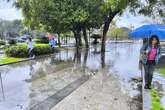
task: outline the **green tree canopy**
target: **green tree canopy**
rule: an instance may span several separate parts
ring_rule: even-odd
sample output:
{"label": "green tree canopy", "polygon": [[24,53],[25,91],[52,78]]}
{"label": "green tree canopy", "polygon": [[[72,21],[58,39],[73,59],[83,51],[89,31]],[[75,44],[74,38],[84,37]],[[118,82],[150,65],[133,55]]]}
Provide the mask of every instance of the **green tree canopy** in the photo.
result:
{"label": "green tree canopy", "polygon": [[120,15],[127,9],[133,14],[142,14],[146,16],[157,17],[159,16],[163,20],[165,20],[165,1],[163,0],[17,0],[16,2],[16,6],[20,8],[22,10],[24,18],[24,23],[32,29],[44,27],[47,31],[53,32],[57,32],[61,33],[61,32],[70,30],[74,31],[77,38],[81,38],[80,33],[83,28],[91,28],[101,27],[102,24],[104,24],[103,28],[102,47],[101,51],[105,51],[105,46],[106,36],[109,29],[109,27],[113,19],[116,15]]}
{"label": "green tree canopy", "polygon": [[68,31],[73,31],[78,38],[80,34],[80,32],[83,28],[85,32],[86,29],[95,28],[99,28],[103,23],[102,18],[102,14],[100,8],[102,2],[99,0],[48,0],[17,0],[16,5],[18,7],[22,10],[24,18],[24,23],[31,29],[38,29],[43,28],[49,32],[56,33],[60,33]]}
{"label": "green tree canopy", "polygon": [[109,29],[110,24],[115,16],[117,15],[121,15],[126,9],[129,9],[130,12],[134,14],[142,14],[146,16],[159,16],[163,18],[164,21],[165,13],[165,1],[163,0],[105,0],[102,2],[104,2],[101,9],[104,14],[104,23],[103,32],[102,45],[102,49],[101,49],[104,53],[105,49],[105,46],[106,36]]}

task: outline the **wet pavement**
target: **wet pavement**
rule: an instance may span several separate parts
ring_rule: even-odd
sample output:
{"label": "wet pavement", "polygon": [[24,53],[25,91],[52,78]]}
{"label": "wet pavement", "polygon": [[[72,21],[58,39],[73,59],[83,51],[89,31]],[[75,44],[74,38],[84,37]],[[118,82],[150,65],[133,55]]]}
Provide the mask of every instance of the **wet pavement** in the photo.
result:
{"label": "wet pavement", "polygon": [[[75,81],[82,78],[84,76],[96,76],[101,73],[99,71],[106,70],[107,83],[111,83],[110,79],[115,79],[115,83],[117,87],[115,90],[118,90],[119,93],[123,94],[122,97],[126,97],[134,105],[138,107],[134,107],[140,110],[140,105],[142,101],[138,99],[141,95],[141,92],[139,88],[139,82],[132,81],[132,78],[141,76],[138,66],[139,66],[138,60],[139,56],[139,49],[141,45],[138,43],[120,43],[116,44],[112,43],[107,45],[106,51],[105,55],[101,56],[100,49],[100,45],[96,46],[92,46],[89,50],[81,49],[78,50],[74,48],[66,48],[52,56],[32,61],[9,65],[9,66],[0,66],[1,75],[0,98],[0,110],[27,110],[41,104],[47,100],[51,97],[57,95],[58,92],[63,90]],[[68,97],[73,95],[70,91],[69,94],[64,94],[62,98]],[[83,83],[87,84],[87,79]],[[105,64],[105,68],[103,69],[102,68]],[[83,86],[78,85],[83,88]],[[111,87],[110,85],[106,87]]]}
{"label": "wet pavement", "polygon": [[60,90],[56,93],[46,99],[40,103],[39,103],[34,106],[29,109],[31,110],[50,110],[52,108],[66,97],[68,96],[74,91],[78,88],[85,82],[88,80],[89,80],[89,76],[88,75],[84,76],[86,75],[83,76],[75,81],[68,85],[62,89]]}
{"label": "wet pavement", "polygon": [[92,77],[86,82],[71,94],[65,98],[65,99],[60,102],[54,107],[50,110],[121,110],[122,107],[122,110],[138,110],[137,106],[134,102],[133,103],[131,98],[121,92],[120,87],[116,78],[115,78],[109,74],[105,74],[108,72],[104,70],[105,71],[101,71],[97,72],[97,74]]}

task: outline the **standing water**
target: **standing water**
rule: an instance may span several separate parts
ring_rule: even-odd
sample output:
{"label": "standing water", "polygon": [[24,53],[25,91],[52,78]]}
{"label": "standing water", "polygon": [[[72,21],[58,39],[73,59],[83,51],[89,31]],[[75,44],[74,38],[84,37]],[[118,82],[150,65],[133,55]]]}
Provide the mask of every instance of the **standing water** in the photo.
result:
{"label": "standing water", "polygon": [[[106,74],[110,75],[116,78],[121,91],[127,96],[133,99],[141,95],[141,91],[140,91],[138,86],[139,82],[134,82],[131,78],[139,77],[141,76],[140,72],[138,68],[139,64],[138,57],[139,59],[139,50],[141,45],[137,43],[120,43],[118,44],[112,43],[107,45],[105,55],[105,57],[101,57],[100,49],[100,45],[96,46],[92,46],[89,50],[81,49],[77,50],[74,48],[66,48],[57,53],[52,56],[43,58],[38,60],[31,61],[5,66],[0,67],[1,76],[0,97],[0,110],[26,110],[31,108],[40,103],[61,90],[76,80],[80,78],[85,75],[92,74],[97,74],[98,71],[103,70],[102,66],[104,62],[106,66],[103,68],[108,70]],[[142,102],[137,100],[130,102],[137,106]]]}

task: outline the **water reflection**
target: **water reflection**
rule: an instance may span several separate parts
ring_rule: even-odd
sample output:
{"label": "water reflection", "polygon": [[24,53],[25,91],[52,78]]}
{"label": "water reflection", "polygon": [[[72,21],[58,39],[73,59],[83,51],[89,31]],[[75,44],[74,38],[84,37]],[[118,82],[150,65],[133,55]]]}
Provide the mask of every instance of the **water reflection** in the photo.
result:
{"label": "water reflection", "polygon": [[[93,46],[89,49],[66,48],[55,54],[49,57],[44,58],[33,61],[25,62],[8,66],[0,67],[0,69],[3,69],[2,76],[4,91],[6,99],[5,101],[0,101],[0,109],[5,110],[18,110],[17,105],[22,105],[21,107],[24,109],[33,106],[38,103],[55,93],[67,85],[79,78],[85,74],[96,73],[101,70],[105,70],[105,76],[113,75],[119,79],[119,85],[122,91],[129,95],[134,96],[140,92],[136,88],[131,81],[132,77],[140,76],[140,73],[138,69],[138,60],[140,44],[107,44],[105,53],[100,53],[100,45]],[[2,93],[4,92],[0,92],[0,94]]]}
{"label": "water reflection", "polygon": [[75,51],[75,55],[74,60],[76,64],[81,64],[81,60],[82,48],[76,48]]}

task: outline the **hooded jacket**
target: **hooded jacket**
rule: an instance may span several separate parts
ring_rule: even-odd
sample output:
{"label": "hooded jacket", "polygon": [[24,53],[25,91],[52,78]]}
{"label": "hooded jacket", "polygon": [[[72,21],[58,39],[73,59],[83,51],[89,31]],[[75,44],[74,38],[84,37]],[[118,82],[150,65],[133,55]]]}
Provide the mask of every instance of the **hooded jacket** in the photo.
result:
{"label": "hooded jacket", "polygon": [[[145,46],[144,44],[140,50],[140,53],[143,54],[147,51],[150,52],[152,48],[152,46],[148,44],[145,44]],[[161,47],[159,44],[157,47],[157,52],[155,60],[155,63],[158,64],[161,57]],[[147,63],[148,57],[150,55],[145,55],[147,56],[143,58],[142,62],[145,64]]]}

